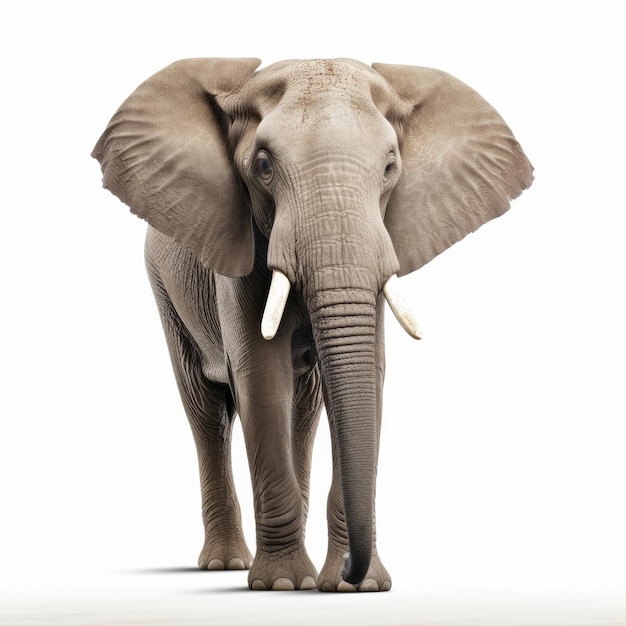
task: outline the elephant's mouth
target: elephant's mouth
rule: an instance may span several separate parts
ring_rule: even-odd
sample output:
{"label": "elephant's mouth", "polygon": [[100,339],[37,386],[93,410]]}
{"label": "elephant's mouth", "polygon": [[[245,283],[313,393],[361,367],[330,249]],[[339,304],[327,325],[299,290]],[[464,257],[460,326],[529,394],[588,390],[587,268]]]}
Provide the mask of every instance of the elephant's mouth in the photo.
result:
{"label": "elephant's mouth", "polygon": [[[285,306],[288,298],[291,286],[288,277],[278,270],[274,270],[261,324],[261,333],[266,340],[271,340],[276,334],[280,325]],[[397,284],[397,275],[392,275],[383,288],[383,293],[386,300],[399,323],[410,336],[418,340],[422,337],[419,327],[410,309]]]}

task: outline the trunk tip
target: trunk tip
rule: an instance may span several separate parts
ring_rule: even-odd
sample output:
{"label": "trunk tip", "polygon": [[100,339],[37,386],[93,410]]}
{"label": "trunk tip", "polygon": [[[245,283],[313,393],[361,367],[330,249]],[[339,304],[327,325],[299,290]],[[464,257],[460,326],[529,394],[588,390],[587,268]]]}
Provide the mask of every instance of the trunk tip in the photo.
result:
{"label": "trunk tip", "polygon": [[367,557],[362,559],[357,559],[356,564],[349,554],[345,554],[343,558],[344,563],[341,575],[344,581],[352,585],[357,585],[363,581],[369,568],[371,557]]}

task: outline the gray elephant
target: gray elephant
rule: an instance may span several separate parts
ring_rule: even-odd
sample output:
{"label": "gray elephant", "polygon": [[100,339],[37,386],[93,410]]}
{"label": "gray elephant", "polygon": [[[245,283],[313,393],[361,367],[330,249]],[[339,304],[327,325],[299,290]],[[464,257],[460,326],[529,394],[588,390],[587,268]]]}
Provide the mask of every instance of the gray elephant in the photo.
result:
{"label": "gray elephant", "polygon": [[[392,581],[377,552],[374,507],[384,372],[383,310],[385,297],[408,333],[419,338],[419,330],[395,286],[395,277],[413,271],[487,221],[504,213],[513,199],[532,183],[532,167],[500,115],[475,92],[452,76],[432,69],[341,60],[283,61],[258,71],[258,59],[209,59],[180,60],[148,79],[121,105],[92,152],[102,165],[104,185],[148,223],[146,261],[182,401],[191,425],[199,457],[205,542],[198,561],[202,569],[248,569],[250,589],[320,589],[324,591],[385,591]],[[312,444],[323,402],[327,410],[332,438],[333,478],[328,500],[328,553],[319,576],[304,546]],[[240,415],[252,479],[256,528],[256,553],[253,560],[243,537],[240,510],[231,473],[230,442],[234,415]]]}

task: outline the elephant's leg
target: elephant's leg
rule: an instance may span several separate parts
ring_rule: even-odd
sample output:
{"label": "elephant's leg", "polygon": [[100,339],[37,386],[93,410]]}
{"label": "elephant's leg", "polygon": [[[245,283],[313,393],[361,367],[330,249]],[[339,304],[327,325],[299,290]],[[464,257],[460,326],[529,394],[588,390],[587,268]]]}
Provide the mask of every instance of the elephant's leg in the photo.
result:
{"label": "elephant's leg", "polygon": [[256,529],[256,553],[248,578],[250,588],[257,590],[279,590],[312,589],[316,587],[317,572],[306,551],[304,543],[304,504],[298,477],[294,468],[291,420],[293,408],[292,372],[284,370],[277,364],[267,361],[260,371],[248,367],[246,372],[234,371],[232,375],[246,444],[253,489]]}
{"label": "elephant's leg", "polygon": [[322,408],[322,399],[321,380],[319,370],[316,366],[305,374],[296,379],[294,393],[294,401],[292,435],[293,463],[302,498],[302,522],[305,527],[308,512],[310,488],[310,472],[314,441]]}
{"label": "elephant's leg", "polygon": [[[376,536],[376,519],[373,520],[373,551],[369,570],[361,583],[355,587],[342,579],[341,574],[344,567],[344,558],[349,552],[344,509],[337,445],[333,438],[332,444],[333,472],[332,481],[327,503],[328,537],[328,548],[326,560],[318,578],[318,588],[323,591],[351,592],[356,591],[388,591],[391,587],[391,577],[381,561],[377,551]],[[385,363],[384,350],[384,334],[383,305],[379,297],[377,327],[377,360],[378,364],[377,401],[377,439],[379,445],[380,441],[382,415],[382,401]],[[331,436],[335,430],[331,428]]]}
{"label": "elephant's leg", "polygon": [[202,500],[202,516],[205,532],[205,541],[198,560],[198,567],[209,569],[249,569],[252,563],[252,555],[243,536],[240,508],[235,489],[232,472],[231,457],[231,445],[233,418],[232,401],[225,401],[225,394],[229,394],[228,390],[208,382],[204,390],[206,403],[204,415],[198,416],[188,413],[198,455]]}
{"label": "elephant's leg", "polygon": [[205,541],[198,560],[198,567],[205,569],[249,569],[252,562],[252,555],[246,544],[242,528],[240,508],[234,485],[231,462],[231,441],[234,416],[234,406],[228,387],[208,380],[203,373],[198,349],[171,306],[161,304],[160,308],[171,358],[180,394],[192,431],[198,455],[202,501],[202,516],[205,532]]}
{"label": "elephant's leg", "polygon": [[[303,500],[293,454],[294,373],[291,338],[296,322],[292,312],[286,311],[278,334],[270,341],[263,339],[260,330],[261,313],[268,287],[269,275],[237,279],[217,278],[219,313],[232,387],[244,434],[253,490],[256,530],[256,552],[248,578],[250,588],[262,590],[316,589],[317,572],[304,547]],[[303,445],[301,437],[294,440]]]}

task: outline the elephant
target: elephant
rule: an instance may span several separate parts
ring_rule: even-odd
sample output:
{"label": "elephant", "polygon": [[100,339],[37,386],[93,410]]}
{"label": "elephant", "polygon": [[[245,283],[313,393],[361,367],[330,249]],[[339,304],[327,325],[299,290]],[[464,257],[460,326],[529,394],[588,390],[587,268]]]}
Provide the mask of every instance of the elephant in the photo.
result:
{"label": "elephant", "polygon": [[[392,582],[376,547],[375,500],[385,364],[383,320],[385,300],[408,333],[418,339],[421,332],[398,288],[397,278],[417,269],[486,222],[503,214],[533,179],[533,168],[503,118],[474,90],[445,72],[423,67],[375,63],[370,66],[351,59],[286,60],[259,69],[261,60],[249,58],[189,58],[173,63],[146,80],[120,105],[91,153],[101,164],[104,186],[148,223],[145,250],[146,266],[163,327],[180,396],[191,427],[198,455],[205,539],[197,565],[206,569],[248,569],[248,587],[255,590],[388,591]],[[313,442],[323,406],[328,417],[332,446],[332,480],[327,502],[328,552],[319,575],[304,546]],[[245,541],[231,466],[232,426],[240,416],[252,483],[256,537],[254,559]]]}

